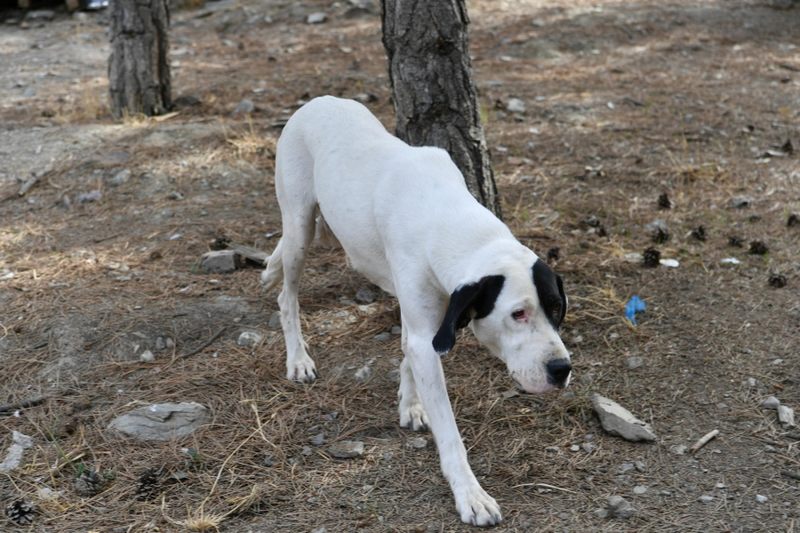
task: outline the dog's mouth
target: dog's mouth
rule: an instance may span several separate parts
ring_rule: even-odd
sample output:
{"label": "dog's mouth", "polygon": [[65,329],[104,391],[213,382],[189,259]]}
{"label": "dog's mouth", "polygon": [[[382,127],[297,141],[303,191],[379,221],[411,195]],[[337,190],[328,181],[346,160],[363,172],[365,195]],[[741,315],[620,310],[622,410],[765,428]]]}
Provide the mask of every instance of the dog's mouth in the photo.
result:
{"label": "dog's mouth", "polygon": [[534,394],[539,395],[551,393],[561,390],[562,387],[558,387],[552,384],[546,382],[539,384],[525,384],[512,375],[512,378],[518,390],[527,394]]}

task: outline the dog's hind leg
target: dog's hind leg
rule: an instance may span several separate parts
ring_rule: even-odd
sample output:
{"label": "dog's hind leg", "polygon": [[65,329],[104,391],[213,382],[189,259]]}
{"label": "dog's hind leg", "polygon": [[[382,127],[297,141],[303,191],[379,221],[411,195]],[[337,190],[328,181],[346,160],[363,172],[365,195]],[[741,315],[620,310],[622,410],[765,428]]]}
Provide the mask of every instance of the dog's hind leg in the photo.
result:
{"label": "dog's hind leg", "polygon": [[278,243],[270,256],[269,256],[265,270],[261,273],[261,284],[264,291],[270,290],[280,282],[283,276],[282,243],[282,239],[280,239]]}
{"label": "dog's hind leg", "polygon": [[[400,365],[400,383],[398,393],[398,407],[401,427],[409,428],[415,431],[422,431],[427,429],[428,423],[427,415],[418,396],[417,389],[409,359],[405,355]],[[407,352],[407,328],[402,325],[402,335],[401,342],[404,354]]]}
{"label": "dog's hind leg", "polygon": [[285,130],[289,139],[279,143],[276,165],[276,191],[282,214],[283,235],[274,253],[275,261],[271,257],[263,278],[266,282],[275,284],[282,269],[283,275],[283,287],[278,299],[287,354],[286,364],[288,380],[304,382],[314,381],[317,376],[315,364],[307,352],[307,347],[302,335],[299,311],[298,294],[299,284],[307,253],[314,235],[317,204],[314,194],[313,177],[313,161],[300,141]]}

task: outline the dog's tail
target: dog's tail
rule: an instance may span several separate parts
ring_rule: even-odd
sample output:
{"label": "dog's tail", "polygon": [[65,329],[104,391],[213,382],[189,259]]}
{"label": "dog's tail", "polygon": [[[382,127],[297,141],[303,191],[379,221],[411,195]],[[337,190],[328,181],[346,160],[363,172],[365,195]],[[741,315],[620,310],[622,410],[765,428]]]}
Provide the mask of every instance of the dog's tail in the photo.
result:
{"label": "dog's tail", "polygon": [[273,288],[282,280],[283,276],[282,247],[283,238],[281,238],[272,253],[267,260],[267,264],[266,268],[261,275],[261,283],[263,291],[267,291]]}

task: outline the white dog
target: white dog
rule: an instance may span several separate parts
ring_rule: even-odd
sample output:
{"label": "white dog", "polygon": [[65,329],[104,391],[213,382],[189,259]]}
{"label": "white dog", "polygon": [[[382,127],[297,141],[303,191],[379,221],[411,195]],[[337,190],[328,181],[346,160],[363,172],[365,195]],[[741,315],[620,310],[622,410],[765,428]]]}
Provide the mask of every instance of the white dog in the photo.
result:
{"label": "white dog", "polygon": [[482,489],[470,467],[449,400],[440,357],[454,347],[456,330],[470,324],[478,340],[506,364],[512,378],[527,392],[540,393],[567,386],[571,374],[569,355],[557,332],[566,312],[567,303],[560,277],[513,237],[508,228],[470,195],[460,172],[444,150],[430,147],[412,147],[388,133],[379,121],[361,104],[328,96],[314,99],[296,112],[287,123],[277,145],[275,186],[282,216],[283,234],[261,277],[266,290],[283,280],[283,288],[278,298],[287,352],[287,378],[308,383],[317,377],[314,361],[309,356],[301,333],[297,295],[300,276],[317,224],[327,225],[344,249],[351,265],[374,283],[398,298],[401,311],[403,360],[400,367],[399,406],[400,424],[418,431],[429,425],[439,450],[442,470],[452,489],[459,514],[464,522],[482,526],[498,524],[502,517],[497,502]]}

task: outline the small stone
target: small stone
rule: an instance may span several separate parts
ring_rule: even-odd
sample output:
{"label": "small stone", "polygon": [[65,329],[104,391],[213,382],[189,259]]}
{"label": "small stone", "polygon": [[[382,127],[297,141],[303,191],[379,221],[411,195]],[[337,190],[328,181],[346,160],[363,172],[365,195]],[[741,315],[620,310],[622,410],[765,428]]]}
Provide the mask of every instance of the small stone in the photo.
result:
{"label": "small stone", "polygon": [[308,15],[306,19],[306,24],[319,24],[323,23],[327,21],[327,14],[323,12],[315,12]]}
{"label": "small stone", "polygon": [[208,273],[229,273],[235,271],[241,261],[233,250],[219,250],[206,252],[201,258],[201,268]]}
{"label": "small stone", "polygon": [[312,453],[312,449],[308,446],[303,446],[303,447],[301,450],[301,455],[306,456],[306,457],[311,455]]}
{"label": "small stone", "polygon": [[387,341],[391,339],[391,333],[387,332],[383,332],[378,334],[373,337],[375,341],[383,342]]}
{"label": "small stone", "polygon": [[271,314],[268,324],[268,327],[273,330],[277,330],[277,329],[281,328],[281,315],[280,311],[276,311]]}
{"label": "small stone", "polygon": [[586,442],[581,445],[581,449],[585,452],[588,453],[592,453],[597,447],[594,443],[588,442]]}
{"label": "small stone", "polygon": [[396,325],[391,327],[391,334],[394,335],[400,335],[402,332],[402,328],[400,325]]}
{"label": "small stone", "polygon": [[724,265],[737,265],[741,264],[741,262],[738,258],[732,257],[728,257],[720,260],[720,263]]}
{"label": "small stone", "polygon": [[510,98],[506,105],[506,110],[513,113],[524,113],[526,110],[526,106],[524,101],[518,98]]}
{"label": "small stone", "polygon": [[638,485],[634,487],[632,491],[635,495],[642,495],[646,493],[648,489],[648,487],[643,485]]}
{"label": "small stone", "polygon": [[85,203],[96,202],[102,198],[102,194],[100,190],[93,190],[86,193],[82,193],[78,195],[76,199],[77,199],[78,203]]}
{"label": "small stone", "polygon": [[326,437],[324,431],[313,436],[309,439],[310,444],[314,445],[315,446],[319,446],[323,445],[326,441]]}
{"label": "small stone", "polygon": [[118,431],[128,436],[144,440],[152,440],[165,441],[189,435],[197,429],[208,422],[210,417],[207,408],[195,402],[183,402],[179,403],[171,403],[155,404],[139,408],[116,418],[109,424],[108,428]]}
{"label": "small stone", "polygon": [[637,418],[625,408],[613,401],[600,395],[595,393],[591,399],[594,410],[598,413],[603,428],[611,434],[620,436],[630,441],[655,441],[657,438],[650,426]]}
{"label": "small stone", "polygon": [[715,486],[716,489],[725,489],[726,487],[726,485],[724,483],[720,482],[718,482]]}
{"label": "small stone", "polygon": [[255,109],[255,104],[249,99],[244,98],[240,101],[235,108],[233,112],[234,115],[241,114],[251,114]]}
{"label": "small stone", "polygon": [[623,496],[613,495],[608,498],[608,503],[606,509],[608,516],[612,517],[612,518],[627,519],[633,516],[636,512],[636,510]]}
{"label": "small stone", "polygon": [[674,445],[670,447],[670,451],[675,454],[678,455],[683,455],[686,453],[687,447],[686,445]]}
{"label": "small stone", "polygon": [[754,201],[753,197],[747,196],[739,196],[731,198],[730,203],[731,207],[739,209],[750,207]]}
{"label": "small stone", "polygon": [[362,456],[364,452],[364,443],[360,441],[343,440],[333,444],[328,449],[328,451],[333,457],[341,459],[349,459]]}
{"label": "small stone", "polygon": [[578,452],[581,449],[579,445],[575,444],[570,446],[570,451],[574,452]]}
{"label": "small stone", "polygon": [[154,361],[155,357],[153,353],[149,350],[145,350],[145,351],[141,353],[139,357],[141,362],[149,363]]}
{"label": "small stone", "polygon": [[646,466],[644,462],[640,461],[636,461],[635,460],[634,465],[637,471],[642,472],[646,471]]}
{"label": "small stone", "polygon": [[428,443],[427,439],[423,437],[415,437],[407,440],[406,446],[413,449],[422,449],[427,447]]}
{"label": "small stone", "polygon": [[373,372],[369,365],[364,365],[355,372],[354,377],[357,382],[363,383],[369,380],[372,376]]}
{"label": "small stone", "polygon": [[755,498],[757,502],[757,503],[762,504],[767,502],[768,501],[768,497],[764,495],[757,494]]}
{"label": "small stone", "polygon": [[780,405],[780,401],[774,396],[770,395],[761,402],[761,408],[771,410],[777,410]]}
{"label": "small stone", "polygon": [[787,427],[795,427],[795,421],[793,409],[785,405],[781,405],[777,407],[779,422],[783,425]]}
{"label": "small stone", "polygon": [[660,259],[659,262],[660,265],[670,268],[678,268],[680,265],[679,261],[675,259],[669,258],[665,259]]}
{"label": "small stone", "polygon": [[164,338],[160,336],[156,338],[154,349],[157,351],[163,351],[166,347],[166,342]]}
{"label": "small stone", "polygon": [[253,347],[257,345],[262,341],[263,337],[259,333],[251,331],[242,331],[237,340],[237,344],[241,346],[248,347]]}
{"label": "small stone", "polygon": [[753,388],[754,388],[758,385],[758,381],[754,378],[753,377],[749,377],[746,382],[748,387]]}
{"label": "small stone", "polygon": [[711,503],[714,499],[714,496],[710,495],[701,495],[697,500],[705,504]]}
{"label": "small stone", "polygon": [[373,303],[377,297],[376,293],[372,290],[366,287],[362,287],[356,292],[355,297],[355,301],[362,304],[366,304]]}
{"label": "small stone", "polygon": [[633,356],[626,359],[626,365],[628,369],[635,369],[641,367],[644,363],[644,358],[637,356]]}
{"label": "small stone", "polygon": [[324,527],[319,527],[312,530],[311,531],[310,533],[327,533],[327,529],[323,526]]}
{"label": "small stone", "polygon": [[108,183],[112,186],[118,186],[123,184],[129,181],[132,172],[128,169],[122,169],[116,173],[108,179]]}
{"label": "small stone", "polygon": [[31,437],[14,430],[12,432],[12,443],[9,447],[3,460],[0,464],[0,473],[7,473],[17,468],[21,465],[25,449],[33,447],[33,440]]}
{"label": "small stone", "polygon": [[620,465],[620,466],[618,470],[620,474],[626,474],[634,470],[636,468],[635,467],[634,463],[630,462],[625,462]]}

